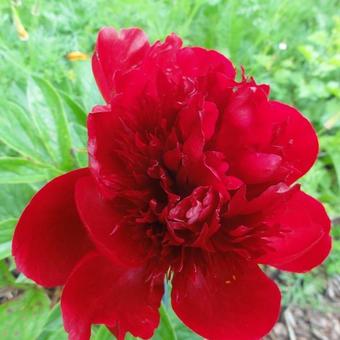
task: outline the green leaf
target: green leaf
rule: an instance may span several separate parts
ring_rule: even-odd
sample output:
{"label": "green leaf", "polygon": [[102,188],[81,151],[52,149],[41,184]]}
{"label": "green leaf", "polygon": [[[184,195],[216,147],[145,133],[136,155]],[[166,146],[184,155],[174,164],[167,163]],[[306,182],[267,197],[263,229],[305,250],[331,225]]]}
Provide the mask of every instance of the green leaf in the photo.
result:
{"label": "green leaf", "polygon": [[63,327],[63,323],[61,314],[60,305],[58,302],[53,308],[50,312],[46,323],[44,327],[42,332],[37,339],[38,340],[67,340],[68,337],[66,332]]}
{"label": "green leaf", "polygon": [[333,164],[337,178],[337,182],[339,189],[340,187],[340,154],[339,150],[340,140],[340,133],[339,131],[336,135],[332,136],[324,136],[320,138],[319,139],[321,147],[326,150],[333,163]]}
{"label": "green leaf", "polygon": [[[92,327],[92,328],[91,340],[113,340],[117,338],[110,332],[106,326],[102,325],[98,326],[96,325]],[[124,340],[138,340],[142,338],[135,337],[130,334],[131,333],[126,333]]]}
{"label": "green leaf", "polygon": [[41,162],[49,162],[51,161],[42,141],[39,136],[38,132],[31,119],[29,113],[24,111],[21,107],[9,101],[1,100],[0,105],[2,111],[0,115],[0,140],[9,147],[24,156]]}
{"label": "green leaf", "polygon": [[[36,283],[32,280],[28,278],[22,273],[21,272],[15,280],[15,283],[21,285],[21,284],[28,285],[32,285],[36,286]],[[15,262],[14,265],[15,267]]]}
{"label": "green leaf", "polygon": [[48,316],[49,306],[49,300],[44,291],[39,289],[31,289],[16,298],[1,305],[0,306],[0,338],[8,340],[29,340],[36,339],[40,333],[45,323]]}
{"label": "green leaf", "polygon": [[174,329],[172,325],[166,309],[163,304],[162,304],[159,311],[160,313],[160,324],[151,340],[160,340],[164,339],[171,340],[177,340],[177,337]]}
{"label": "green leaf", "polygon": [[55,165],[59,168],[65,170],[71,169],[74,165],[72,157],[71,140],[66,117],[60,97],[54,88],[46,81],[38,77],[28,80],[27,95],[28,103],[31,114],[39,134],[50,156],[53,160]]}
{"label": "green leaf", "polygon": [[103,100],[97,86],[93,75],[90,61],[86,61],[79,63],[73,63],[72,65],[74,69],[76,76],[77,81],[79,84],[79,90],[81,91],[81,95],[82,103],[86,110],[86,111],[90,111],[95,105],[100,105],[104,104]]}
{"label": "green leaf", "polygon": [[23,209],[33,194],[35,192],[27,185],[0,185],[0,252],[0,260],[9,257],[11,254],[11,241],[15,225],[17,218],[21,213]]}
{"label": "green leaf", "polygon": [[35,182],[46,181],[49,177],[48,170],[42,166],[34,163],[26,159],[21,158],[7,157],[0,157],[0,166],[1,170],[0,183],[1,184],[11,183],[9,184],[18,183],[31,183]]}
{"label": "green leaf", "polygon": [[59,91],[60,94],[63,100],[64,105],[67,117],[69,121],[74,122],[83,126],[86,126],[86,119],[87,115],[85,110],[75,101],[65,92],[61,91]]}
{"label": "green leaf", "polygon": [[0,260],[0,287],[10,286],[14,285],[14,278],[11,273],[9,269],[8,265],[4,260]]}
{"label": "green leaf", "polygon": [[102,326],[97,327],[97,329],[96,330],[93,326],[92,331],[91,340],[111,340],[115,339],[115,338],[112,333],[108,330],[106,326],[100,325]]}
{"label": "green leaf", "polygon": [[0,260],[4,259],[10,256],[11,254],[11,247],[12,243],[13,242],[10,241],[0,244]]}
{"label": "green leaf", "polygon": [[17,219],[9,218],[11,219],[4,220],[0,222],[0,244],[4,243],[11,240],[13,235],[14,228],[17,221]]}
{"label": "green leaf", "polygon": [[0,187],[0,221],[5,221],[5,220],[18,218],[22,212],[24,208],[34,194],[34,190],[30,186],[26,184],[20,184],[16,185],[12,184],[1,184]]}
{"label": "green leaf", "polygon": [[79,124],[75,123],[71,123],[70,128],[72,139],[73,151],[77,161],[79,167],[86,167],[88,164],[87,144],[87,129],[83,126]]}
{"label": "green leaf", "polygon": [[36,340],[67,340],[68,338],[68,336],[63,327],[62,325],[61,327],[60,327],[54,331],[53,332],[49,332],[41,337],[40,339],[40,337]]}

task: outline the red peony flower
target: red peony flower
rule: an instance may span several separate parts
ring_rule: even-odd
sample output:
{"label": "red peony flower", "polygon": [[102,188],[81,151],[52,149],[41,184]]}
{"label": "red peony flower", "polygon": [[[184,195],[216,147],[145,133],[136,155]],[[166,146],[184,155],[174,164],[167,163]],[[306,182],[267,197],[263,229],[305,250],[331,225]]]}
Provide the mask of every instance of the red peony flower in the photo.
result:
{"label": "red peony flower", "polygon": [[294,182],[309,170],[316,158],[318,150],[317,137],[310,123],[293,107],[268,99],[269,88],[243,76],[241,82],[235,81],[235,69],[231,62],[218,52],[197,47],[183,47],[180,38],[173,34],[164,41],[150,45],[145,34],[139,29],[128,29],[117,32],[111,27],[100,31],[92,62],[94,75],[107,104],[94,107],[88,118],[88,141],[89,168],[76,170],[52,180],[35,195],[21,216],[14,235],[13,252],[19,270],[39,284],[47,287],[64,285],[61,303],[65,327],[72,339],[89,339],[92,324],[104,324],[121,340],[127,332],[145,339],[150,338],[159,322],[158,310],[163,293],[164,278],[172,282],[172,307],[181,320],[194,331],[207,339],[258,339],[268,333],[278,318],[280,307],[279,287],[260,270],[259,263],[294,272],[305,272],[320,264],[331,249],[330,222],[324,209],[318,201],[304,193]]}

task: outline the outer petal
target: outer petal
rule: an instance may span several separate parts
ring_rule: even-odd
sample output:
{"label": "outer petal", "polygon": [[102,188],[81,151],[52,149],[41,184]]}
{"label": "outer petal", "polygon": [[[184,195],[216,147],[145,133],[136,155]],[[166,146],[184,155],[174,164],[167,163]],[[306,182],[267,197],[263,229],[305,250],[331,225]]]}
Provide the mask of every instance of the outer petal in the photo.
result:
{"label": "outer petal", "polygon": [[222,257],[217,255],[210,256],[206,261],[199,260],[196,253],[185,265],[181,273],[176,273],[173,280],[172,303],[175,312],[186,325],[202,336],[211,340],[227,339],[232,340],[259,339],[270,331],[278,318],[280,307],[280,293],[278,287],[254,264],[235,258]]}
{"label": "outer petal", "polygon": [[283,179],[287,184],[291,184],[296,180],[304,175],[313,165],[317,157],[319,146],[317,136],[313,127],[309,121],[298,111],[294,108],[286,104],[275,101],[269,101],[269,109],[275,119],[274,123],[280,126],[279,131],[276,131],[276,135],[272,142],[272,151],[275,152],[278,148],[283,159],[281,172],[287,176]]}
{"label": "outer petal", "polygon": [[92,66],[94,75],[98,86],[106,102],[109,102],[111,98],[113,90],[113,81],[115,73],[119,70],[124,71],[139,63],[149,48],[149,43],[147,37],[143,31],[137,28],[125,29],[118,32],[112,27],[106,27],[99,32],[97,40],[96,49],[92,59]]}
{"label": "outer petal", "polygon": [[88,134],[88,148],[90,168],[92,173],[105,191],[106,183],[103,179],[109,177],[111,173],[117,174],[118,171],[121,172],[121,167],[120,162],[117,162],[115,155],[115,137],[114,133],[118,130],[117,124],[117,120],[114,114],[112,114],[109,108],[101,108],[101,111],[95,111],[90,113],[87,120]]}
{"label": "outer petal", "polygon": [[268,253],[258,261],[264,263],[286,270],[296,272],[302,272],[307,271],[319,265],[327,256],[331,247],[331,242],[329,237],[330,225],[330,221],[321,203],[310,196],[301,191],[295,191],[290,197],[288,201],[278,206],[272,210],[265,211],[263,219],[269,226],[280,225],[281,234],[276,237],[268,238],[269,246],[273,249]]}
{"label": "outer petal", "polygon": [[74,271],[67,282],[62,295],[61,304],[65,328],[69,334],[71,340],[89,340],[91,331],[91,324],[103,324],[109,327],[115,334],[119,340],[124,339],[125,333],[129,331],[135,336],[147,339],[151,337],[159,322],[159,315],[158,310],[163,292],[163,278],[151,281],[146,268],[127,269],[122,267],[118,267],[106,258],[96,254],[91,254],[82,261]]}
{"label": "outer petal", "polygon": [[[131,181],[131,177],[127,171],[125,159],[128,155],[127,154],[128,147],[133,139],[133,134],[128,140],[126,134],[122,133],[122,128],[123,124],[119,121],[119,116],[115,113],[110,112],[106,106],[100,112],[96,111],[91,112],[88,117],[88,148],[90,168],[99,185],[102,192],[105,196],[111,198],[123,190],[134,187]],[[119,143],[126,145],[122,147]],[[120,142],[124,140],[124,144]]]}
{"label": "outer petal", "polygon": [[248,83],[242,83],[239,87],[230,97],[215,137],[215,144],[218,150],[223,151],[231,167],[231,173],[241,179],[246,183],[258,186],[263,190],[267,186],[280,182],[290,184],[307,172],[316,159],[318,151],[318,144],[315,132],[309,121],[299,112],[294,108],[278,102],[268,100],[267,93],[264,87],[252,81]]}
{"label": "outer petal", "polygon": [[178,54],[178,61],[179,65],[183,71],[183,73],[189,76],[194,77],[206,76],[207,74],[215,72],[219,72],[225,75],[229,78],[234,79],[236,75],[235,68],[229,59],[224,56],[216,51],[212,50],[207,50],[203,48],[199,47],[186,47],[181,50]]}
{"label": "outer petal", "polygon": [[235,85],[235,89],[230,96],[221,120],[219,123],[215,139],[215,144],[221,152],[223,150],[228,160],[238,160],[242,152],[250,150],[262,150],[270,143],[272,133],[270,123],[270,116],[267,111],[268,99],[267,94],[262,87],[252,83],[241,83],[237,88]]}
{"label": "outer petal", "polygon": [[74,189],[76,181],[80,178],[89,174],[88,169],[80,169],[68,173],[54,179],[43,187],[32,199],[21,216],[15,231],[12,250],[18,269],[28,277],[40,284],[46,286],[55,286],[64,284],[68,276],[73,269],[75,265],[92,247],[87,235],[86,229],[83,226],[76,209],[74,195]]}
{"label": "outer petal", "polygon": [[100,251],[104,253],[120,263],[134,266],[139,265],[144,262],[150,253],[151,240],[147,238],[144,225],[140,226],[136,223],[131,224],[126,224],[124,219],[126,211],[116,206],[110,201],[103,199],[91,175],[80,180],[77,185],[76,192],[76,199],[79,213],[92,239]]}
{"label": "outer petal", "polygon": [[275,265],[279,269],[292,272],[305,272],[310,270],[320,264],[326,259],[330,252],[332,245],[332,240],[330,235],[326,234],[313,246],[300,256],[291,262]]}

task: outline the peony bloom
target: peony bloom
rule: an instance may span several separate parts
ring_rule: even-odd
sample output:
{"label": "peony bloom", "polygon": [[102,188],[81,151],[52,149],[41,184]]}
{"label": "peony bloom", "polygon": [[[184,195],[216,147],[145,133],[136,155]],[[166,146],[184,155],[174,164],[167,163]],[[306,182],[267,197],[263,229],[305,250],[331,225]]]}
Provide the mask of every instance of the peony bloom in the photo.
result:
{"label": "peony bloom", "polygon": [[144,339],[150,338],[159,322],[159,310],[165,279],[172,283],[172,305],[179,318],[189,327],[203,337],[214,340],[259,339],[270,331],[278,318],[280,307],[280,292],[275,283],[264,274],[258,264],[263,264],[291,272],[305,272],[320,264],[327,256],[331,247],[329,219],[321,203],[303,192],[294,182],[308,171],[317,157],[318,141],[311,124],[293,107],[268,99],[269,88],[243,76],[241,82],[235,81],[235,69],[231,62],[218,52],[197,47],[182,47],[182,40],[172,33],[164,42],[149,43],[145,33],[138,29],[127,29],[117,32],[111,27],[100,31],[92,61],[94,76],[107,104],[94,107],[88,118],[88,142],[89,168],[73,171],[52,180],[35,195],[21,216],[14,235],[13,252],[18,269],[39,284],[47,287],[64,285],[61,304],[65,328],[73,340],[89,339],[92,324],[104,324],[121,340],[127,332]]}

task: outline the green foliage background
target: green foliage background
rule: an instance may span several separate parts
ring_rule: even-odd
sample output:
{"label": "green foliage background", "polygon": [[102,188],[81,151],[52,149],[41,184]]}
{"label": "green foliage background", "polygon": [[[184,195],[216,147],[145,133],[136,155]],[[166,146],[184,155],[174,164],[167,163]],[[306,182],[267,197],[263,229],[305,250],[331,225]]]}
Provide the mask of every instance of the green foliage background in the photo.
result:
{"label": "green foliage background", "polygon": [[[307,0],[301,1],[279,0],[175,0],[171,1],[105,0],[40,0],[14,1],[0,0],[0,290],[3,301],[7,294],[10,301],[0,304],[0,339],[40,340],[67,339],[61,323],[59,306],[55,302],[58,291],[52,293],[43,289],[21,275],[17,276],[10,253],[13,229],[20,213],[33,194],[49,179],[74,168],[87,165],[85,117],[93,105],[103,102],[93,81],[89,61],[70,62],[65,56],[72,51],[79,51],[91,55],[98,29],[106,25],[121,27],[138,26],[146,30],[151,40],[161,39],[173,31],[183,37],[186,44],[203,46],[219,50],[231,58],[236,66],[244,65],[248,74],[255,76],[257,81],[271,84],[271,97],[294,105],[312,120],[319,135],[321,148],[318,162],[305,178],[301,181],[305,190],[323,202],[335,223],[333,227],[334,243],[332,254],[323,266],[306,275],[280,274],[285,306],[296,304],[329,310],[322,297],[328,279],[340,274],[340,228],[336,226],[340,215],[340,34],[340,16],[336,14],[339,4],[337,0]],[[178,322],[165,299],[161,312],[162,318],[161,325],[153,339],[198,339]],[[94,329],[93,339],[112,339],[111,335],[102,327]],[[19,38],[20,21],[30,37],[25,42]]]}

